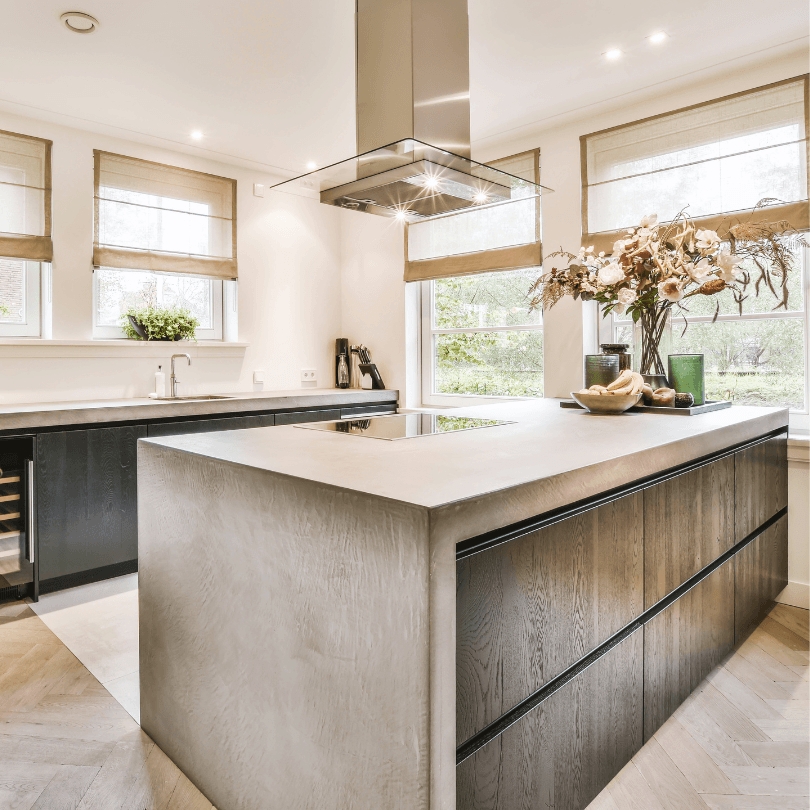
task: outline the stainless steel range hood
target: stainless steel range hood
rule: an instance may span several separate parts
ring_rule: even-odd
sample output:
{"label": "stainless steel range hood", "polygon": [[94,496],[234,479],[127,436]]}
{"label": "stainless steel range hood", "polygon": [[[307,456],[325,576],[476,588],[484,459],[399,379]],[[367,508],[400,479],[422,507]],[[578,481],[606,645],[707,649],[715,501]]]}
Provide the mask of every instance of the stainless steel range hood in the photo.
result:
{"label": "stainless steel range hood", "polygon": [[356,0],[356,55],[357,156],[274,186],[278,189],[292,188],[319,193],[320,202],[360,211],[411,220],[430,218],[540,195],[540,186],[470,159],[469,35],[467,0]]}

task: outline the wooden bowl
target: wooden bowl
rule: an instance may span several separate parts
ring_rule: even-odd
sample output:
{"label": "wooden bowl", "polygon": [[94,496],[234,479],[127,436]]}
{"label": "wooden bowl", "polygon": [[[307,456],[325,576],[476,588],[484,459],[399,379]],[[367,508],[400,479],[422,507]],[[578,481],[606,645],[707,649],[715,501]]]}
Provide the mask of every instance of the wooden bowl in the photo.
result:
{"label": "wooden bowl", "polygon": [[571,397],[590,413],[601,414],[621,414],[637,404],[642,399],[642,394],[612,395],[586,394],[572,392]]}

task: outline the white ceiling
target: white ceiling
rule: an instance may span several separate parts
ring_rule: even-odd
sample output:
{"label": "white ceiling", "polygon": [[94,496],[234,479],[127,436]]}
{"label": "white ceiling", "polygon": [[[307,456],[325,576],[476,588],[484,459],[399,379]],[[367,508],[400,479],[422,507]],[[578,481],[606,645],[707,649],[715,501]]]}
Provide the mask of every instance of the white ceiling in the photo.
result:
{"label": "white ceiling", "polygon": [[[200,147],[223,158],[238,158],[294,172],[304,171],[308,160],[324,165],[354,154],[354,0],[69,0],[0,0],[0,106],[36,116],[54,114],[71,117],[74,125],[118,127],[122,136],[145,135],[192,147],[191,130],[204,132]],[[809,29],[807,0],[682,0],[678,3],[651,3],[647,0],[540,2],[536,0],[469,0],[471,45],[471,109],[473,142],[492,138],[537,121],[550,122],[574,115],[578,109],[702,70],[727,67],[729,61],[787,43],[806,44]],[[58,20],[67,9],[84,11],[98,18],[102,27],[91,35],[70,34]],[[645,38],[659,29],[671,35],[663,45],[653,47]],[[611,47],[625,50],[625,58],[609,64],[601,55]]]}

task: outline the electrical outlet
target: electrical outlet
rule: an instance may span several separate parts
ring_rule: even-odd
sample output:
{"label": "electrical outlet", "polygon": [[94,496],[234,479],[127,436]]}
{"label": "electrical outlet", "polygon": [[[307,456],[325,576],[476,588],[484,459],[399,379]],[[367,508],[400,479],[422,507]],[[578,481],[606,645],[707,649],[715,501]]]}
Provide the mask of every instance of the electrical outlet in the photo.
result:
{"label": "electrical outlet", "polygon": [[312,383],[317,382],[316,371],[315,369],[302,369],[301,374],[301,382]]}
{"label": "electrical outlet", "polygon": [[254,196],[259,197],[264,197],[265,188],[264,184],[254,183]]}
{"label": "electrical outlet", "polygon": [[253,371],[253,380],[254,384],[264,384],[264,371]]}

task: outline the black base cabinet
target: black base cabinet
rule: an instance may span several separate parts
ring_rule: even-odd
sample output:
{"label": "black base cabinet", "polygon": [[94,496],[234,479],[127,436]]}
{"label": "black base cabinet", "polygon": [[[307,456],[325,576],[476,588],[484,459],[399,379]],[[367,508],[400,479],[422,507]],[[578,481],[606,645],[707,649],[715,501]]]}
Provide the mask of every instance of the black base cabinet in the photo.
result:
{"label": "black base cabinet", "polygon": [[642,726],[643,638],[640,628],[621,642],[457,767],[457,809],[466,810],[580,810],[588,805],[642,746]]}
{"label": "black base cabinet", "polygon": [[137,558],[137,500],[136,445],[138,439],[146,437],[146,425],[46,433],[39,435],[36,442],[37,527],[39,542],[39,581],[132,561]]}

